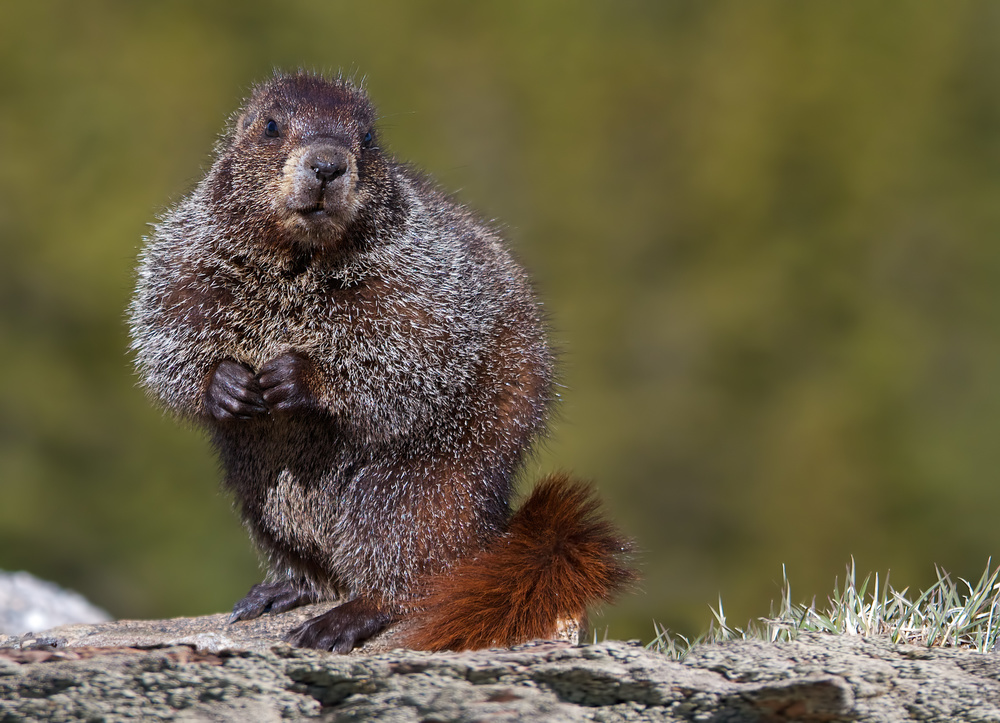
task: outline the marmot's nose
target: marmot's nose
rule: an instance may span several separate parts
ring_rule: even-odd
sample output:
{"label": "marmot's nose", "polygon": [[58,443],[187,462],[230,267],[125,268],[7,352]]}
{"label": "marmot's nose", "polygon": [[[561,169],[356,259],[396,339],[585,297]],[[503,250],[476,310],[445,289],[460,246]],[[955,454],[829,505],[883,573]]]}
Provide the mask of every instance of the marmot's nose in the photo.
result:
{"label": "marmot's nose", "polygon": [[335,179],[344,174],[347,170],[347,162],[345,157],[338,157],[331,160],[314,158],[309,166],[321,182],[328,182]]}

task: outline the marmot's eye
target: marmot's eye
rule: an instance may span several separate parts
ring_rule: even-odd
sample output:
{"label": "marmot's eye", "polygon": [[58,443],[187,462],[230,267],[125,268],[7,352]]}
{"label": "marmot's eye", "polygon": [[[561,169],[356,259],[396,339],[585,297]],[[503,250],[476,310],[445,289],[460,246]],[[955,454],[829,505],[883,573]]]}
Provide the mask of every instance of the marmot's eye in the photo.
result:
{"label": "marmot's eye", "polygon": [[265,135],[268,137],[274,138],[279,136],[279,131],[278,124],[273,119],[269,119],[265,126]]}
{"label": "marmot's eye", "polygon": [[373,134],[369,131],[365,135],[361,144],[363,148],[367,148],[371,147],[373,140]]}

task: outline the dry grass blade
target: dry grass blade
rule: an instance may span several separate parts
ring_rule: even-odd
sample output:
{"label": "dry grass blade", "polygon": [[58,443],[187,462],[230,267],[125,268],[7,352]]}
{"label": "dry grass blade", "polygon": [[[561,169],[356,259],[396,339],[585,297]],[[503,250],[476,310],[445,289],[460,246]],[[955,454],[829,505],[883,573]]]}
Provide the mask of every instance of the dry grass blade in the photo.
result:
{"label": "dry grass blade", "polygon": [[696,644],[742,639],[777,641],[792,640],[803,632],[822,632],[834,634],[889,637],[893,642],[925,645],[929,647],[958,646],[985,652],[995,650],[1000,632],[1000,566],[991,572],[991,558],[976,584],[960,578],[957,584],[947,572],[936,566],[937,581],[913,601],[907,596],[908,588],[897,591],[889,584],[888,574],[880,583],[879,575],[868,575],[858,586],[854,559],[848,564],[843,586],[836,582],[824,609],[817,608],[815,598],[809,605],[792,602],[790,583],[783,565],[782,588],[777,612],[772,607],[770,616],[749,621],[745,628],[733,628],[727,623],[720,597],[718,609],[711,609],[714,618],[705,634],[693,640],[671,633],[662,626],[654,624],[657,636],[648,646],[675,659],[682,659]]}

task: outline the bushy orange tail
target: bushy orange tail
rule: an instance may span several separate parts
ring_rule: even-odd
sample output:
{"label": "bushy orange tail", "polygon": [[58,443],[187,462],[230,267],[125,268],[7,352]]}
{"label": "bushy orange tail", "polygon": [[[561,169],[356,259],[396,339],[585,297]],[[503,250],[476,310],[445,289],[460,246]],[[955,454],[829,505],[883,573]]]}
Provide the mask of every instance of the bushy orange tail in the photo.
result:
{"label": "bushy orange tail", "polygon": [[450,570],[429,580],[426,597],[420,601],[415,625],[404,641],[408,647],[431,650],[460,650],[510,646],[538,638],[553,638],[559,620],[583,618],[588,607],[609,600],[638,577],[625,559],[632,546],[600,512],[600,503],[590,488],[563,475],[552,475],[539,482],[526,502],[512,517],[507,531],[490,547],[472,558],[458,561]]}

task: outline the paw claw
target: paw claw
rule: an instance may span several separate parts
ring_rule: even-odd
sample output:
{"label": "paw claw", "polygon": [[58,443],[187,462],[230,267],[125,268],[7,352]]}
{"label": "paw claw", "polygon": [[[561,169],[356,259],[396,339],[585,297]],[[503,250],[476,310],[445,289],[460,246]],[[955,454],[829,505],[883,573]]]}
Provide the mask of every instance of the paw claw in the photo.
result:
{"label": "paw claw", "polygon": [[285,580],[272,583],[264,582],[254,585],[243,599],[236,603],[228,620],[230,624],[240,620],[254,619],[266,613],[280,613],[302,605],[310,604],[319,601],[319,597],[305,580]]}

